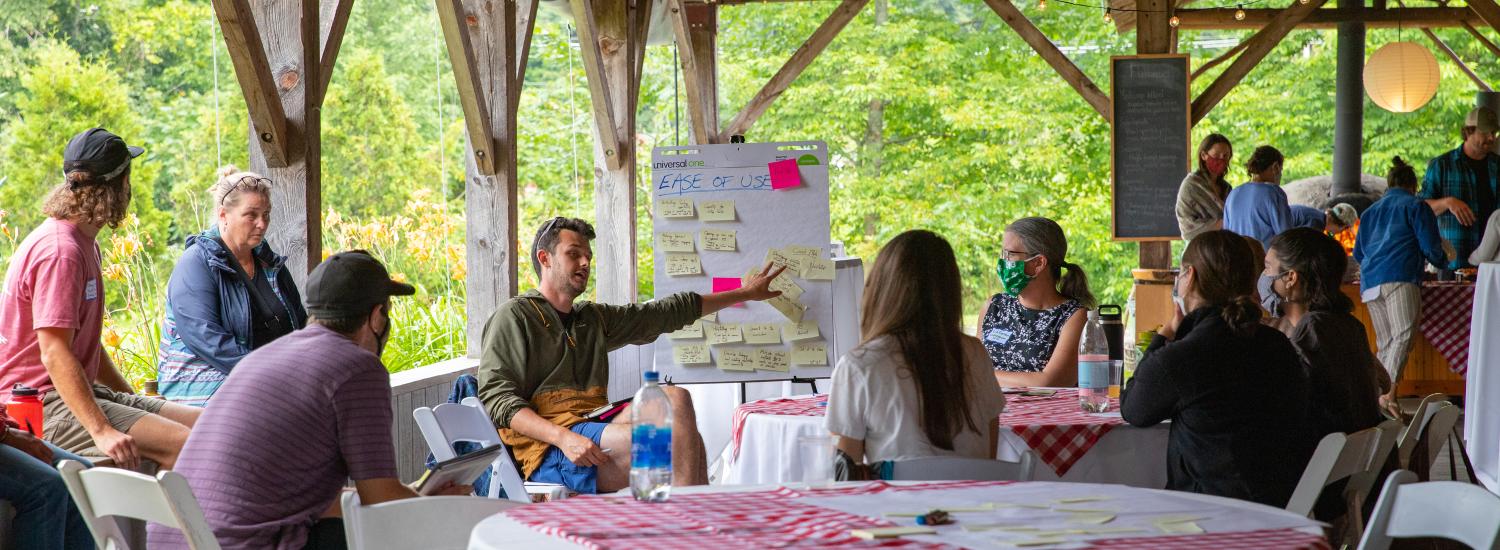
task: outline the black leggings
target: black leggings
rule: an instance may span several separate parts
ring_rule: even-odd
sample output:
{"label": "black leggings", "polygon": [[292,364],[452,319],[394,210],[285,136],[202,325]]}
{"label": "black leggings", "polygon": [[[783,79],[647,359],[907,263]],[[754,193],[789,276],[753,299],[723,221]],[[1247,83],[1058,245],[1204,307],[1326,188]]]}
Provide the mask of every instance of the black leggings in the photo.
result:
{"label": "black leggings", "polygon": [[304,550],[347,550],[347,545],[342,518],[324,518],[318,520],[311,528]]}

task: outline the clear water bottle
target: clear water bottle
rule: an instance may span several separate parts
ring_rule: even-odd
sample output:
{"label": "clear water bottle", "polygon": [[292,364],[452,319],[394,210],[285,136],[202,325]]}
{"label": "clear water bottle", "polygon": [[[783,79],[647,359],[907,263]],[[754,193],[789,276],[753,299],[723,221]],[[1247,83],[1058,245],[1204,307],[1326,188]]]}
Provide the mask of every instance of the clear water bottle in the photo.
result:
{"label": "clear water bottle", "polygon": [[653,502],[663,502],[669,499],[672,475],[671,439],[672,427],[672,413],[670,403],[665,393],[658,384],[659,374],[655,371],[646,371],[644,375],[644,384],[636,394],[630,408],[632,429],[630,484],[632,494],[638,500]]}
{"label": "clear water bottle", "polygon": [[1098,310],[1089,310],[1079,347],[1078,370],[1078,390],[1080,405],[1085,412],[1106,412],[1109,405],[1109,391],[1111,383],[1111,361],[1109,357],[1109,346],[1105,332],[1100,322]]}

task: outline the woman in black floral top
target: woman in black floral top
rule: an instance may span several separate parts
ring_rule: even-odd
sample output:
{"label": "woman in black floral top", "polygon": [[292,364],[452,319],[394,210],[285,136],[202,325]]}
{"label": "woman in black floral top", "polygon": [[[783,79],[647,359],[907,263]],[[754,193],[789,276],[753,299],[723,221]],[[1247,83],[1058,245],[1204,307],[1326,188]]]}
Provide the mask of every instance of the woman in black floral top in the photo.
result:
{"label": "woman in black floral top", "polygon": [[1006,291],[993,297],[981,322],[978,334],[995,366],[995,377],[1001,386],[1071,386],[1077,383],[1077,348],[1086,319],[1086,311],[1096,303],[1088,287],[1086,275],[1078,265],[1065,260],[1067,249],[1066,238],[1059,224],[1047,218],[1031,217],[1018,220],[1007,226],[1002,241],[1003,253],[996,269]]}

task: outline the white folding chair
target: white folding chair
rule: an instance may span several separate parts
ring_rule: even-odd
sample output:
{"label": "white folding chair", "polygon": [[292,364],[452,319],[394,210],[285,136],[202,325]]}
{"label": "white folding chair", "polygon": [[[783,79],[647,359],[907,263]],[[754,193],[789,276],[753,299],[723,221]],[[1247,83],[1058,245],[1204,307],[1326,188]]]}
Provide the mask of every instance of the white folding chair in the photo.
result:
{"label": "white folding chair", "polygon": [[348,548],[352,550],[405,550],[419,548],[430,550],[461,550],[467,548],[471,534],[476,524],[486,518],[520,505],[514,501],[467,496],[440,496],[409,498],[367,506],[361,506],[357,491],[345,491],[341,499],[344,527]]}
{"label": "white folding chair", "polygon": [[433,408],[421,407],[413,411],[414,418],[435,459],[441,461],[456,457],[453,444],[460,441],[472,441],[484,446],[497,445],[504,447],[492,465],[492,474],[487,497],[497,498],[502,486],[510,500],[525,503],[531,502],[530,494],[535,493],[555,497],[567,493],[562,486],[554,484],[526,483],[490,419],[476,398],[467,397],[460,404],[446,403]]}
{"label": "white folding chair", "polygon": [[1423,429],[1428,423],[1432,414],[1441,406],[1445,404],[1451,405],[1446,395],[1441,393],[1434,393],[1425,396],[1415,410],[1411,421],[1402,432],[1399,445],[1399,459],[1403,469],[1414,470],[1407,466],[1411,455],[1416,447]]}
{"label": "white folding chair", "polygon": [[1476,549],[1500,550],[1500,498],[1478,485],[1449,481],[1416,483],[1417,475],[1405,470],[1398,470],[1387,479],[1377,505],[1358,547],[1362,550],[1387,550],[1395,538],[1424,537],[1439,537],[1457,541]]}
{"label": "white folding chair", "polygon": [[1416,473],[1419,479],[1431,479],[1431,471],[1444,445],[1448,443],[1460,414],[1460,409],[1448,402],[1442,402],[1432,406],[1426,415],[1419,415],[1407,429],[1407,433],[1415,432],[1409,445],[1402,448],[1403,453],[1401,466]]}
{"label": "white folding chair", "polygon": [[[1323,489],[1334,482],[1379,469],[1379,465],[1374,464],[1381,437],[1381,428],[1375,427],[1350,434],[1332,433],[1324,436],[1315,450],[1286,507],[1288,511],[1301,515],[1310,515]],[[1357,501],[1363,496],[1358,494],[1357,479],[1346,485],[1345,495]]]}
{"label": "white folding chair", "polygon": [[971,480],[994,481],[1029,481],[1033,479],[1037,457],[1034,451],[1029,449],[1022,453],[1019,462],[1012,462],[990,459],[980,459],[960,457],[927,457],[894,462],[892,473],[892,480]]}
{"label": "white folding chair", "polygon": [[128,550],[130,546],[125,535],[111,516],[127,517],[156,523],[181,530],[189,547],[194,550],[216,550],[220,547],[184,477],[172,471],[160,471],[156,477],[121,469],[104,467],[85,468],[80,462],[65,459],[58,466],[67,487],[95,540],[96,546],[102,550]]}

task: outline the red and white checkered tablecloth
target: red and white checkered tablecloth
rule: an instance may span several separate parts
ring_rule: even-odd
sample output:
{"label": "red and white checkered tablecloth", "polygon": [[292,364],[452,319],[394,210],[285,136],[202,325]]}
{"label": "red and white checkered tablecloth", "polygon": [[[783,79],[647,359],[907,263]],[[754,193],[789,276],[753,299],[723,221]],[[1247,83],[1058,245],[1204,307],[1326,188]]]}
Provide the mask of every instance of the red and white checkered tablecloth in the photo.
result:
{"label": "red and white checkered tablecloth", "polygon": [[[999,422],[1022,438],[1033,451],[1061,477],[1104,435],[1114,427],[1125,423],[1119,416],[1084,413],[1078,405],[1076,389],[1059,389],[1055,395],[1044,397],[1010,396]],[[743,404],[735,410],[731,427],[732,456],[737,458],[747,417],[752,414],[766,414],[792,416],[824,416],[826,412],[827,395],[814,395],[802,397],[764,400]],[[1118,399],[1111,401],[1111,410],[1118,410]]]}
{"label": "red and white checkered tablecloth", "polygon": [[1471,284],[1457,284],[1427,283],[1421,289],[1422,314],[1419,329],[1428,342],[1447,360],[1452,371],[1461,375],[1466,374],[1468,359],[1472,310],[1476,287]]}
{"label": "red and white checkered tablecloth", "polygon": [[[586,496],[520,507],[505,512],[506,516],[534,530],[596,550],[649,547],[664,550],[692,550],[797,546],[849,546],[917,548],[944,548],[948,545],[898,538],[867,541],[852,537],[850,530],[896,525],[883,519],[871,518],[796,501],[801,498],[859,495],[893,491],[921,491],[1007,485],[1011,482],[953,481],[900,486],[879,482],[827,489],[797,490],[786,488],[765,491],[680,494],[663,503],[643,503],[626,496]],[[1089,548],[1170,550],[1212,547],[1218,550],[1280,549],[1328,549],[1322,536],[1288,529],[1100,540],[1089,543]]]}

